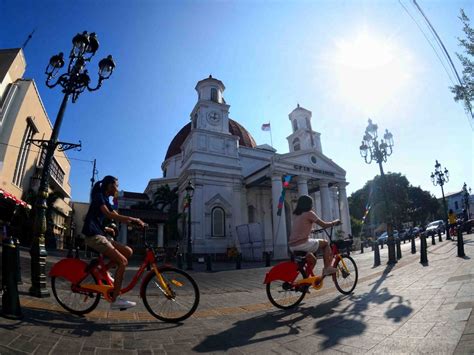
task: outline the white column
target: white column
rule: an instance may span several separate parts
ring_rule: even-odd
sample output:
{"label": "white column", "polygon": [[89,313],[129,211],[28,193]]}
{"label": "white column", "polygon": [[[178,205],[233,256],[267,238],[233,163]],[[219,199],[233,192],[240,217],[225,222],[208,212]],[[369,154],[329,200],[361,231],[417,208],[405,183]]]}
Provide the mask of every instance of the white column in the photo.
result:
{"label": "white column", "polygon": [[331,217],[333,220],[338,219],[340,219],[339,204],[338,191],[337,187],[334,186],[330,188],[331,204]]}
{"label": "white column", "polygon": [[237,244],[235,240],[237,237],[236,227],[241,224],[243,224],[243,220],[242,215],[247,213],[247,211],[242,212],[242,189],[240,185],[233,185],[232,208],[232,229],[233,233],[230,240],[228,240],[228,244],[231,245]]}
{"label": "white column", "polygon": [[272,203],[273,227],[274,259],[284,259],[288,257],[286,227],[285,210],[283,205],[280,216],[277,216],[279,199],[282,192],[282,183],[281,176],[274,175],[271,179],[272,181]]}
{"label": "white column", "polygon": [[339,199],[340,213],[342,225],[342,229],[344,232],[346,237],[350,234],[352,234],[351,229],[350,217],[349,208],[346,190],[345,185],[341,184],[339,187]]}
{"label": "white column", "polygon": [[163,247],[164,245],[164,224],[158,224],[157,227],[157,246],[159,247]]}
{"label": "white column", "polygon": [[313,194],[314,204],[313,208],[315,209],[317,215],[322,218],[322,210],[320,192],[318,191]]}
{"label": "white column", "polygon": [[329,192],[328,183],[325,181],[321,181],[319,185],[320,187],[321,209],[322,209],[321,214],[321,218],[325,221],[330,221],[332,220],[331,216],[330,203],[330,196]]}
{"label": "white column", "polygon": [[302,176],[298,176],[297,178],[298,194],[299,196],[304,195],[308,195],[308,191],[307,178],[306,178]]}

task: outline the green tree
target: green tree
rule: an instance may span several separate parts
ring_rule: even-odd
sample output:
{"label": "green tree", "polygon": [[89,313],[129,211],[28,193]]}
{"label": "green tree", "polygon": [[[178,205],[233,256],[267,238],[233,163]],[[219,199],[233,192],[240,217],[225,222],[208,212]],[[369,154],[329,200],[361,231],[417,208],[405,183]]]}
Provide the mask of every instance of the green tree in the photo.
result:
{"label": "green tree", "polygon": [[423,225],[425,224],[437,216],[438,211],[440,207],[438,200],[427,191],[422,190],[420,187],[416,187],[410,186],[408,189],[409,202],[408,213],[408,219],[416,225]]}
{"label": "green tree", "polygon": [[466,38],[458,38],[460,46],[464,48],[465,55],[459,53],[455,53],[463,66],[462,77],[462,84],[449,87],[454,94],[454,101],[463,101],[465,109],[473,118],[472,108],[472,104],[474,100],[474,29],[470,27],[470,20],[461,8],[459,19],[463,22],[463,28]]}
{"label": "green tree", "polygon": [[384,198],[384,194],[386,194],[392,216],[392,221],[397,228],[400,228],[404,222],[412,222],[416,224],[422,224],[436,216],[439,204],[435,197],[418,187],[411,186],[407,178],[399,173],[387,173],[385,191],[382,181],[381,176],[377,175],[374,179],[367,182],[362,189],[355,191],[349,198],[349,205],[351,217],[357,220],[362,220],[367,207],[370,206],[370,210],[364,224],[369,224],[376,226],[382,223],[386,222],[386,208]]}

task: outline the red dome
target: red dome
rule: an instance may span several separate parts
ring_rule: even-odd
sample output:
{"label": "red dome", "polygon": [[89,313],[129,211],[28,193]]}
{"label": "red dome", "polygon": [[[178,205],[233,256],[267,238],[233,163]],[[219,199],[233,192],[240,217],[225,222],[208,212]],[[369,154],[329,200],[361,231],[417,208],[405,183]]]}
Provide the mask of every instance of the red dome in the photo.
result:
{"label": "red dome", "polygon": [[[239,137],[239,146],[254,148],[256,147],[255,141],[248,131],[241,125],[237,122],[229,118],[229,132],[233,135]],[[191,129],[191,123],[188,123],[178,132],[171,142],[169,146],[166,154],[165,159],[166,160],[176,155],[181,153],[181,146],[189,134]]]}

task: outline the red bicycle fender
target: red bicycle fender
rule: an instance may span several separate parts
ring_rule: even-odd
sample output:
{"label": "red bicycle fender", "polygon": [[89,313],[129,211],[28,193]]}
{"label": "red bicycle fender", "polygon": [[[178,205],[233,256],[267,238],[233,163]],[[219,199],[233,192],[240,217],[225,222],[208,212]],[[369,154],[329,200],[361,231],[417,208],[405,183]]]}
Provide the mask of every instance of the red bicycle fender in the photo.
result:
{"label": "red bicycle fender", "polygon": [[282,262],[274,266],[266,275],[264,282],[265,285],[273,281],[278,280],[289,282],[293,282],[296,278],[298,274],[298,268],[296,263],[290,261]]}
{"label": "red bicycle fender", "polygon": [[85,270],[87,266],[85,262],[79,259],[73,258],[67,258],[61,260],[55,264],[54,264],[49,273],[49,277],[63,277],[72,282],[73,283],[78,282],[87,275],[86,274]]}

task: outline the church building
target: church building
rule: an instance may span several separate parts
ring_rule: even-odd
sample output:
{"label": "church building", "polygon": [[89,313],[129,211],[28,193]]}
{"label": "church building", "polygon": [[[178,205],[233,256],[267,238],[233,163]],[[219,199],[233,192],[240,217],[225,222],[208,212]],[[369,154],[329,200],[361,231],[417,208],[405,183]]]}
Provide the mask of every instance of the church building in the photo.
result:
{"label": "church building", "polygon": [[[187,185],[191,181],[195,188],[191,205],[191,233],[193,254],[224,253],[231,247],[242,247],[241,231],[246,229],[254,231],[251,242],[259,242],[260,250],[273,253],[275,259],[287,258],[287,243],[292,221],[292,213],[299,195],[308,194],[313,197],[317,214],[324,220],[342,219],[342,229],[346,236],[351,233],[351,229],[346,189],[345,171],[323,153],[320,134],[312,129],[312,112],[298,105],[289,115],[288,135],[289,153],[279,154],[270,145],[257,145],[250,133],[239,123],[229,117],[229,106],[223,96],[225,86],[221,81],[210,76],[196,84],[197,101],[190,115],[190,120],[171,141],[162,165],[163,177],[150,180],[144,192],[150,198],[158,188],[167,184],[172,188],[178,187],[179,201],[179,211],[183,211]],[[285,195],[284,207],[278,212],[278,206],[283,187],[284,176],[292,176]]]}

